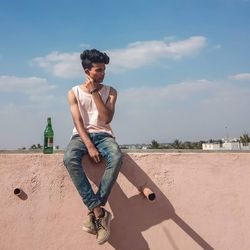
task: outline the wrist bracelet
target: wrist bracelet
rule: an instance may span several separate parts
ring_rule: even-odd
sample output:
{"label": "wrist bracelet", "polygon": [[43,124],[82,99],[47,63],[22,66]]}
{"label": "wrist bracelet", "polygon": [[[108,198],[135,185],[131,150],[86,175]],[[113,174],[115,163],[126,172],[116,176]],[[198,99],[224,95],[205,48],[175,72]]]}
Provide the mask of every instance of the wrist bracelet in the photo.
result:
{"label": "wrist bracelet", "polygon": [[94,89],[90,91],[90,95],[91,94],[98,91],[97,87],[96,89],[95,87]]}

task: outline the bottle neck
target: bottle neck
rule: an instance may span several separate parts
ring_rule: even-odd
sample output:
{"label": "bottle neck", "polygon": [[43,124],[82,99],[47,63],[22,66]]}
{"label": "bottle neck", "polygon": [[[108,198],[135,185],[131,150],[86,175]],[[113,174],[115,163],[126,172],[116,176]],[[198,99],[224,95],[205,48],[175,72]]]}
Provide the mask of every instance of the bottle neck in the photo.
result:
{"label": "bottle neck", "polygon": [[52,126],[51,119],[52,118],[48,118],[47,120],[47,124],[50,128]]}

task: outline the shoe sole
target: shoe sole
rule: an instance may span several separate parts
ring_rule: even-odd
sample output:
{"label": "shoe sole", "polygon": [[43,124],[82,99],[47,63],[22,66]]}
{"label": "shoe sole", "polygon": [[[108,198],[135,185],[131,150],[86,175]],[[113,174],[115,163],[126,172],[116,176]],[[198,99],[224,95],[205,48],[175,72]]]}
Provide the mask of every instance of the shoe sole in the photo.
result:
{"label": "shoe sole", "polygon": [[[105,241],[106,243],[110,236],[110,230],[109,231],[109,232],[105,238],[106,239],[104,239],[101,241],[97,241],[98,244],[101,245],[105,243]],[[110,228],[110,224],[112,219],[112,215],[110,212],[109,221],[108,219],[108,224],[109,230]]]}

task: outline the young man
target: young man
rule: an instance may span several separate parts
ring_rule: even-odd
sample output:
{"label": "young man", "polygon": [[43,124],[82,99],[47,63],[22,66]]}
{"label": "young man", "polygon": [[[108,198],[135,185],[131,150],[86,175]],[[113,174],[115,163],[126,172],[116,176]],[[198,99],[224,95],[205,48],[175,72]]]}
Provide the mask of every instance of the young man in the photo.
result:
{"label": "young man", "polygon": [[[115,89],[106,85],[102,84],[105,74],[105,65],[109,63],[109,58],[106,54],[94,49],[90,50],[85,50],[80,56],[86,77],[85,82],[72,88],[68,93],[68,100],[74,124],[73,134],[64,154],[64,163],[71,177],[73,182],[81,197],[84,203],[88,207],[89,212],[83,223],[83,230],[93,234],[97,234],[97,243],[102,244],[108,240],[110,233],[110,229],[111,213],[103,208],[106,203],[112,187],[116,180],[122,164],[122,154],[116,142],[111,128],[109,124],[113,117],[115,110],[115,105],[117,97],[117,93]],[[100,162],[102,156],[106,160],[105,171],[102,177],[98,191],[94,193],[90,183],[82,167],[82,157],[87,154],[96,163]]]}

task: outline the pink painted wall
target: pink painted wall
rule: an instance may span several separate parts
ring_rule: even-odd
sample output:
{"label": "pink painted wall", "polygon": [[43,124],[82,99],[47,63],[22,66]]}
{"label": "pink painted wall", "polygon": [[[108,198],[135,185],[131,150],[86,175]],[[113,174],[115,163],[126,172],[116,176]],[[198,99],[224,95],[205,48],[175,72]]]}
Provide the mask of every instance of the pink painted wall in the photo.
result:
{"label": "pink painted wall", "polygon": [[[87,234],[81,230],[82,221],[87,211],[74,187],[62,162],[63,154],[44,155],[40,154],[0,154],[0,180],[2,193],[0,201],[0,250],[7,250],[48,250],[81,250],[115,249],[120,250],[160,250],[164,249],[183,250],[209,249],[230,250],[250,250],[250,190],[249,186],[250,172],[250,153],[223,153],[134,153],[124,155],[124,162],[121,173],[111,195],[107,209],[111,210],[114,217],[111,226],[112,234],[110,239],[105,245],[99,246],[95,240],[95,236]],[[88,174],[93,183],[97,183],[103,170],[103,164],[91,165],[86,157],[84,163]],[[137,189],[146,184],[156,193],[156,200],[152,202],[147,200]],[[13,191],[17,186],[24,191],[24,195],[20,198],[14,195]]]}

